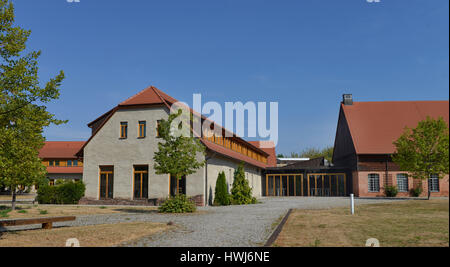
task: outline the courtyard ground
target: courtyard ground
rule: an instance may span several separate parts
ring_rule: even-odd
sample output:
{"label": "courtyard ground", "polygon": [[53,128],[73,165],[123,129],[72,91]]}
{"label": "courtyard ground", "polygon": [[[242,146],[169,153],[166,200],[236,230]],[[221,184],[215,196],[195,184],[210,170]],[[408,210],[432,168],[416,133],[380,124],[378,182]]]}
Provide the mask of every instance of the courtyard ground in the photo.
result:
{"label": "courtyard ground", "polygon": [[[326,209],[349,206],[349,197],[318,198],[286,197],[284,198],[262,198],[260,204],[241,206],[211,207],[200,207],[195,214],[160,214],[154,211],[140,210],[134,207],[125,207],[118,209],[122,212],[99,214],[105,210],[98,207],[90,207],[80,206],[80,210],[92,208],[96,209],[99,213],[88,215],[77,215],[76,221],[55,223],[53,227],[70,226],[74,227],[95,225],[137,222],[167,223],[172,222],[177,226],[170,230],[120,243],[121,246],[162,246],[166,247],[179,246],[183,247],[252,246],[263,246],[280,220],[289,209]],[[365,204],[391,202],[396,200],[366,199],[356,199],[357,207]],[[37,229],[39,225],[20,227],[8,227],[8,230],[31,229]],[[108,206],[108,210],[117,208]]]}
{"label": "courtyard ground", "polygon": [[449,246],[449,199],[429,200],[416,200],[388,203],[384,203],[358,206],[354,215],[350,215],[347,208],[339,208],[323,210],[307,210],[297,209],[292,212],[273,246],[293,246],[297,247],[312,246],[365,246],[367,239],[372,238],[379,240],[380,246],[390,247],[417,246]]}

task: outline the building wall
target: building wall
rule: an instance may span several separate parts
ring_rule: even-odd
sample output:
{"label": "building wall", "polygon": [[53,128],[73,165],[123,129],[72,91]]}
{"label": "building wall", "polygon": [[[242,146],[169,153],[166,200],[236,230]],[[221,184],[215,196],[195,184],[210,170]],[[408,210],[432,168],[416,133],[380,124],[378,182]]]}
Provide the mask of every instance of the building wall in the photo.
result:
{"label": "building wall", "polygon": [[[208,157],[213,157],[208,160],[207,173],[208,182],[207,186],[208,194],[208,203],[213,203],[214,198],[215,194],[215,188],[217,180],[219,173],[223,171],[225,174],[228,187],[230,194],[234,178],[234,173],[241,161],[234,160],[220,155],[209,153]],[[252,189],[253,196],[257,198],[261,197],[261,179],[262,171],[260,168],[246,164],[244,166],[245,176],[253,190]]]}
{"label": "building wall", "polygon": [[[387,177],[385,171],[357,171],[353,173],[354,181],[354,191],[356,196],[363,197],[385,197],[385,192],[384,190],[386,185],[390,185],[397,186],[397,174],[403,174],[408,172],[396,171],[389,171]],[[449,196],[449,177],[448,175],[439,181],[439,192],[432,192],[431,195],[436,197],[441,196]],[[378,174],[380,179],[380,192],[368,192],[368,174]],[[407,197],[411,196],[409,191],[419,184],[420,181],[415,180],[408,175],[408,192],[399,192],[398,197]],[[428,186],[428,182],[425,180],[422,181],[423,190],[422,197],[427,196]]]}
{"label": "building wall", "polygon": [[[99,166],[114,166],[114,198],[133,199],[133,165],[148,165],[149,169],[149,198],[164,198],[168,196],[169,192],[169,179],[168,175],[157,175],[153,167],[154,165],[153,156],[157,148],[158,139],[156,135],[157,120],[168,118],[168,112],[166,108],[162,107],[150,107],[146,108],[118,110],[91,140],[86,146],[84,150],[84,160],[83,177],[86,184],[86,197],[99,199]],[[138,139],[138,121],[146,121],[146,138]],[[120,123],[125,121],[128,122],[128,139],[120,139]],[[191,186],[187,186],[188,193],[196,191]]]}

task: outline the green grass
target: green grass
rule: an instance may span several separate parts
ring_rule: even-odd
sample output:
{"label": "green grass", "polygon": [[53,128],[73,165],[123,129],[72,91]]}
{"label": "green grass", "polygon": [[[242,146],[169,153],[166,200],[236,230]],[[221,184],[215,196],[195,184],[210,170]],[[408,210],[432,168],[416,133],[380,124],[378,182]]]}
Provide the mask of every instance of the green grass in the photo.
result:
{"label": "green grass", "polygon": [[43,215],[48,214],[48,211],[46,210],[39,210],[39,214]]}

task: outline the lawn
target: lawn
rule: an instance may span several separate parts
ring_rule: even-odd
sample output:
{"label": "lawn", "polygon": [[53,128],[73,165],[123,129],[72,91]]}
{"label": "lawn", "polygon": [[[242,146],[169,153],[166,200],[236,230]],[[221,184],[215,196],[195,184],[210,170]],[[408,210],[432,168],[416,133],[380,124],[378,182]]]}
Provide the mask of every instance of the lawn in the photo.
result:
{"label": "lawn", "polygon": [[99,214],[131,213],[150,213],[157,212],[157,207],[129,207],[107,206],[94,206],[50,205],[19,205],[15,211],[11,211],[9,206],[3,205],[5,206],[0,206],[0,219],[34,218],[39,217],[70,216]]}
{"label": "lawn", "polygon": [[116,246],[122,243],[131,241],[167,230],[175,226],[170,226],[161,223],[139,222],[125,223],[101,225],[74,227],[66,227],[56,228],[49,230],[34,230],[0,233],[0,247],[65,247],[67,239],[74,238],[78,239],[81,247],[103,247]]}
{"label": "lawn", "polygon": [[278,238],[273,246],[287,247],[292,246],[296,247],[315,246],[347,246],[356,247],[365,246],[366,240],[370,238],[378,239],[381,247],[440,246],[449,247],[449,204],[448,200],[423,200],[405,201],[390,203],[362,205],[356,207],[355,215],[349,215],[349,208],[341,208],[322,210],[294,210],[291,214]]}

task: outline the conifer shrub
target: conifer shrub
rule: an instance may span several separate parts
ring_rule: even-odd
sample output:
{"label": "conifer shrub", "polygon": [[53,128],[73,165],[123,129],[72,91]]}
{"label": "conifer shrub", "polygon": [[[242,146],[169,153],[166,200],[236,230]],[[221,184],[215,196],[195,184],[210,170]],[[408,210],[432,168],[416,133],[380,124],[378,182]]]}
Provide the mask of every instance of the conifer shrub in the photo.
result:
{"label": "conifer shrub", "polygon": [[221,171],[218,176],[216,183],[215,192],[214,205],[219,206],[223,206],[230,205],[230,194],[229,196],[226,180],[225,173]]}
{"label": "conifer shrub", "polygon": [[257,199],[252,196],[252,188],[249,186],[248,181],[245,177],[244,167],[243,163],[240,163],[234,174],[234,179],[232,188],[231,193],[231,203],[234,205],[257,204]]}

